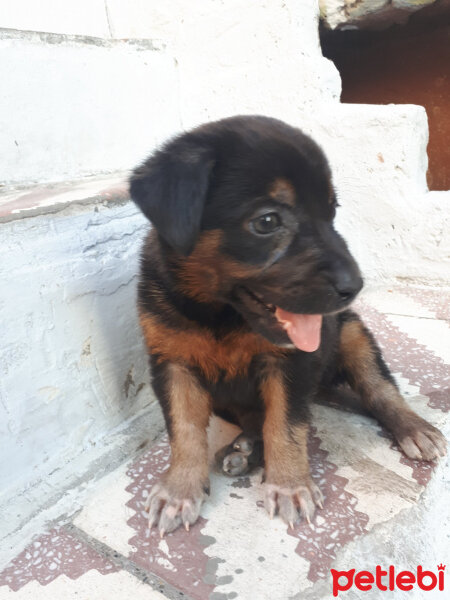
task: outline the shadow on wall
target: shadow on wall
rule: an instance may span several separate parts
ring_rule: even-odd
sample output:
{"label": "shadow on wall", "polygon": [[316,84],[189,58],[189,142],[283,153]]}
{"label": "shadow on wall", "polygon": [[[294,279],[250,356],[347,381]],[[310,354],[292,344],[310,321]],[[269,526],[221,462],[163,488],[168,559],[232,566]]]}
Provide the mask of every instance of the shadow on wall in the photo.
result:
{"label": "shadow on wall", "polygon": [[[80,363],[95,369],[95,377],[85,378],[92,385],[92,390],[104,413],[111,415],[118,422],[128,419],[152,400],[147,388],[149,383],[147,357],[137,316],[138,253],[144,236],[149,226],[138,212],[135,223],[122,226],[120,214],[115,217],[120,224],[110,230],[108,226],[98,227],[99,237],[95,244],[83,248],[84,261],[79,267],[85,270],[82,278],[75,277],[76,287],[68,292],[78,299],[76,309],[80,317],[92,321],[91,334],[83,343]],[[124,236],[135,239],[130,243],[124,243]],[[136,211],[126,206],[123,211]]]}

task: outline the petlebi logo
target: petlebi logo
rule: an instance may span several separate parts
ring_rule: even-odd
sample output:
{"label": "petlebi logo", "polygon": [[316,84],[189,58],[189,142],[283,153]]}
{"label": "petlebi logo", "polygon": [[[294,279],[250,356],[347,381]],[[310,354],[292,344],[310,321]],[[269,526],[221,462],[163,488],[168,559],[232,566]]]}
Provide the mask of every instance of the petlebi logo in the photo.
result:
{"label": "petlebi logo", "polygon": [[386,571],[379,565],[376,566],[375,573],[367,570],[356,572],[355,568],[347,571],[339,571],[331,569],[333,589],[333,596],[337,597],[340,592],[344,592],[354,587],[361,591],[369,591],[375,588],[381,591],[392,591],[396,589],[406,591],[417,589],[425,591],[437,590],[444,591],[444,573],[446,565],[438,564],[436,572],[429,570],[424,570],[420,564],[415,572],[405,570],[397,572],[394,566],[389,566]]}

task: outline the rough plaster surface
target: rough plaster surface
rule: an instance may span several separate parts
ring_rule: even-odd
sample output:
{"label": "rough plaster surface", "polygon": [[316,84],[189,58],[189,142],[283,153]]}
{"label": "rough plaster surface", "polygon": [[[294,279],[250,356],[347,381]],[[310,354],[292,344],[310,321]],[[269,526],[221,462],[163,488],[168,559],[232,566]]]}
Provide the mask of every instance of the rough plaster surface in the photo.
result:
{"label": "rough plaster surface", "polygon": [[319,0],[321,15],[328,27],[332,29],[353,25],[365,27],[369,24],[375,24],[386,27],[392,24],[406,21],[410,14],[436,2],[436,0],[361,0],[357,1],[351,0]]}
{"label": "rough plaster surface", "polygon": [[449,192],[427,192],[426,180],[428,131],[425,109],[412,105],[392,105],[384,106],[339,104],[316,112],[313,117],[300,113],[294,122],[311,134],[324,148],[330,160],[341,206],[338,211],[337,224],[361,264],[364,274],[370,283],[400,277],[437,283],[449,284],[447,263],[450,257],[450,240],[446,233],[450,228]]}
{"label": "rough plaster surface", "polygon": [[[239,0],[223,3],[211,1],[146,3],[138,0],[125,4],[111,0],[106,4],[114,37],[139,36],[158,40],[159,51],[138,44],[59,36],[9,34],[3,39],[5,68],[12,81],[2,101],[7,103],[4,113],[13,115],[3,129],[4,174],[15,181],[55,179],[110,169],[131,167],[167,136],[197,123],[238,113],[262,113],[280,117],[304,129],[322,144],[332,163],[342,206],[337,221],[369,280],[408,277],[436,283],[448,279],[443,259],[450,251],[444,234],[450,219],[446,194],[427,194],[426,179],[428,130],[425,109],[415,106],[339,105],[340,81],[335,66],[322,56],[318,37],[318,6],[306,0],[247,3]],[[20,96],[23,110],[15,111]],[[45,139],[46,153],[39,151]],[[25,112],[30,116],[25,121],[20,115]]]}
{"label": "rough plaster surface", "polygon": [[[178,60],[180,79],[180,104],[183,126],[188,127],[201,122],[234,114],[258,112],[291,120],[301,107],[315,107],[323,101],[337,101],[340,93],[340,78],[334,65],[322,56],[318,36],[318,6],[309,0],[274,0],[259,2],[197,0],[188,4],[179,1],[179,18],[182,24],[166,43]],[[164,7],[167,23],[172,12],[168,3]]]}
{"label": "rough plaster surface", "polygon": [[22,30],[58,33],[65,34],[78,34],[99,37],[109,37],[110,33],[105,0],[65,0],[61,2],[57,0],[40,0],[36,2],[32,0],[3,0],[0,4],[0,27]]}
{"label": "rough plaster surface", "polygon": [[[5,70],[12,80],[3,97],[8,120],[3,129],[3,137],[4,175],[15,181],[61,179],[98,171],[132,167],[166,137],[200,122],[239,113],[263,113],[282,118],[312,134],[323,146],[332,164],[342,205],[337,223],[356,255],[368,280],[408,277],[436,283],[447,280],[444,258],[450,254],[449,244],[444,235],[450,216],[445,194],[427,194],[426,181],[428,131],[425,111],[422,107],[402,105],[339,105],[340,82],[336,67],[321,55],[317,29],[318,6],[308,1],[248,3],[239,0],[223,3],[208,1],[144,3],[136,0],[129,5],[109,0],[108,11],[114,35],[122,37],[140,36],[159,40],[156,51],[150,42],[131,43],[59,36],[8,34],[2,41]],[[17,97],[21,98],[21,111],[17,111]],[[45,141],[47,152],[39,151]],[[21,116],[25,111],[29,116],[25,121]]]}
{"label": "rough plaster surface", "polygon": [[[102,39],[2,31],[0,73],[9,83],[1,96],[2,114],[10,116],[1,129],[0,150],[5,159],[2,176],[7,181],[18,182],[63,180],[100,172],[129,168],[170,134],[198,123],[238,113],[262,113],[291,119],[302,106],[312,106],[323,101],[339,100],[340,82],[336,67],[321,55],[318,33],[318,7],[308,0],[298,0],[252,3],[235,0],[224,3],[211,0],[197,0],[193,3],[173,2],[111,4],[111,22],[122,28],[116,32],[120,38],[144,37],[148,41],[107,41]],[[156,51],[148,40],[158,40]],[[126,26],[132,20],[136,24],[134,29]],[[140,19],[136,19],[136,11],[141,13]]]}
{"label": "rough plaster surface", "polygon": [[[4,490],[0,498],[0,514],[1,518],[0,537],[0,565],[4,565],[9,559],[14,549],[23,549],[24,541],[34,536],[36,532],[49,524],[60,520],[62,515],[71,515],[81,510],[97,485],[102,480],[101,487],[108,483],[108,475],[117,469],[119,478],[123,472],[122,465],[154,441],[164,429],[163,417],[158,402],[152,402],[132,418],[112,430],[103,430],[94,444],[84,448],[74,448],[72,454],[63,462],[57,453],[39,469],[34,480],[30,480],[25,488],[18,486]],[[120,532],[127,528],[121,528],[117,537],[109,536],[108,542],[114,539],[122,550]],[[111,503],[118,509],[119,500],[111,499]],[[126,492],[120,498],[126,498]],[[113,479],[118,475],[110,475]]]}
{"label": "rough plaster surface", "polygon": [[56,181],[131,168],[156,146],[180,127],[177,92],[178,82],[174,59],[162,50],[155,50],[150,42],[103,42],[95,38],[82,39],[44,34],[26,34],[2,31],[0,35],[0,78],[9,85],[3,85],[0,97],[0,153],[2,157],[2,183],[18,183],[38,181]]}
{"label": "rough plaster surface", "polygon": [[42,474],[46,463],[57,455],[60,462],[65,462],[76,452],[95,443],[97,437],[133,415],[150,401],[146,360],[137,321],[135,302],[138,249],[148,224],[134,206],[129,204],[89,207],[69,206],[49,219],[47,215],[2,224],[2,259],[0,267],[2,294],[0,309],[2,328],[0,399],[0,421],[1,435],[0,468],[3,494],[13,485],[29,484]]}

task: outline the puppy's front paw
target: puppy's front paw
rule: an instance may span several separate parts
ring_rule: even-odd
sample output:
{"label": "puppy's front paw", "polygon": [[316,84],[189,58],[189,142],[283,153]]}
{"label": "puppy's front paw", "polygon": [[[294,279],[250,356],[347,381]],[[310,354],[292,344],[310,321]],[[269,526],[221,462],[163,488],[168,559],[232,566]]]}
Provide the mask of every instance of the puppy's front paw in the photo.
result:
{"label": "puppy's front paw", "polygon": [[264,501],[265,507],[271,519],[277,513],[292,528],[301,516],[309,523],[313,517],[316,506],[323,508],[323,496],[319,488],[309,478],[305,482],[293,487],[286,487],[266,482],[265,499]]}
{"label": "puppy's front paw", "polygon": [[173,532],[176,529],[183,523],[188,532],[190,525],[194,524],[198,518],[205,495],[209,493],[209,482],[204,483],[202,482],[193,483],[186,481],[174,480],[169,476],[162,481],[154,486],[145,503],[145,509],[148,513],[148,523],[150,528],[156,525],[162,538],[165,533]]}
{"label": "puppy's front paw", "polygon": [[400,446],[405,454],[410,458],[429,461],[445,455],[447,451],[447,441],[441,432],[432,425],[414,413],[406,419],[400,426],[400,431],[395,432],[396,437]]}

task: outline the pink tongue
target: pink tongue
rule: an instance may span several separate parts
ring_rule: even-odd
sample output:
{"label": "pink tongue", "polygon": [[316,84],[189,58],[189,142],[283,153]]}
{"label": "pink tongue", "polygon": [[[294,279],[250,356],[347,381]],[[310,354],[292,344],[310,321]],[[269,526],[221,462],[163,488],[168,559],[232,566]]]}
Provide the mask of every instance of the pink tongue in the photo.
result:
{"label": "pink tongue", "polygon": [[278,320],[283,326],[292,342],[298,349],[308,352],[312,352],[318,349],[321,341],[321,335],[322,315],[294,314],[277,307],[275,315]]}

